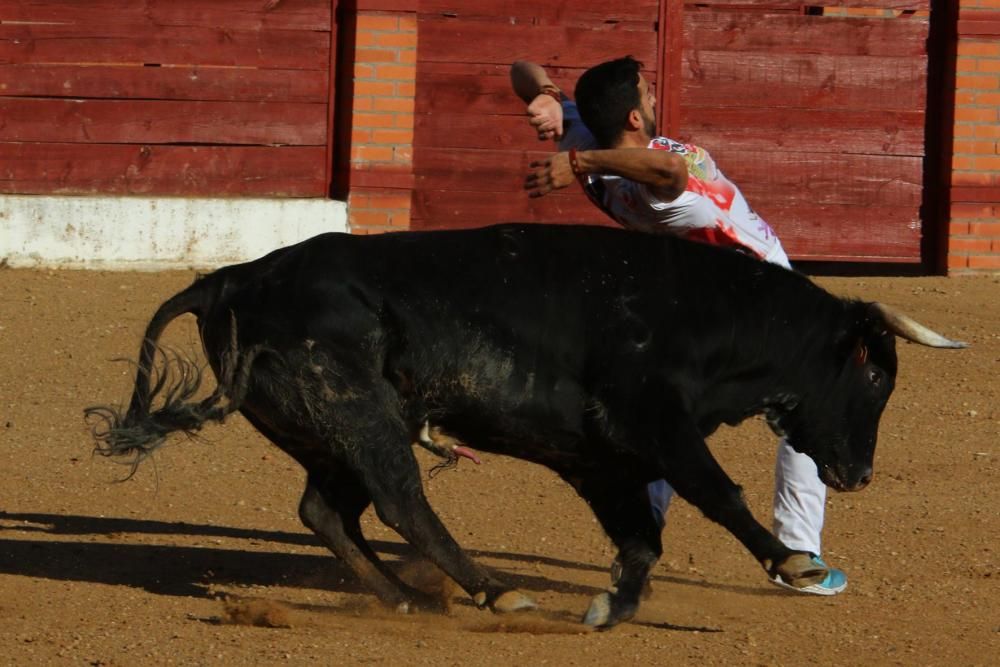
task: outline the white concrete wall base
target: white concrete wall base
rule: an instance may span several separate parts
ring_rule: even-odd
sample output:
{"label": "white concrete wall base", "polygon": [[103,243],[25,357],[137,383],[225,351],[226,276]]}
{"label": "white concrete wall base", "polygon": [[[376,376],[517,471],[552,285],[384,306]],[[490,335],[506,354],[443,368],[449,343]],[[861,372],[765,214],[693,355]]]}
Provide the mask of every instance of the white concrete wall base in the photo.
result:
{"label": "white concrete wall base", "polygon": [[328,231],[348,232],[345,202],[316,199],[199,199],[179,198],[0,195],[0,261],[12,267],[80,268],[111,270],[154,270],[192,268],[211,268],[254,259],[271,251]]}

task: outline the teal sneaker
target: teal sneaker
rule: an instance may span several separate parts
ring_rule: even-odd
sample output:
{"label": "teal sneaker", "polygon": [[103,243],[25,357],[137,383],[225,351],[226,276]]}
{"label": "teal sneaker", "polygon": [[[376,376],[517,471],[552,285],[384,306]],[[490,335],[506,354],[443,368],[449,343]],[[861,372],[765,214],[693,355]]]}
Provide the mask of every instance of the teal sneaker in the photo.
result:
{"label": "teal sneaker", "polygon": [[776,585],[800,593],[827,596],[837,595],[847,588],[847,578],[844,572],[838,569],[830,567],[824,562],[820,556],[814,554],[810,557],[813,563],[829,570],[827,575],[821,582],[804,587],[795,587],[783,581],[779,574],[769,580]]}

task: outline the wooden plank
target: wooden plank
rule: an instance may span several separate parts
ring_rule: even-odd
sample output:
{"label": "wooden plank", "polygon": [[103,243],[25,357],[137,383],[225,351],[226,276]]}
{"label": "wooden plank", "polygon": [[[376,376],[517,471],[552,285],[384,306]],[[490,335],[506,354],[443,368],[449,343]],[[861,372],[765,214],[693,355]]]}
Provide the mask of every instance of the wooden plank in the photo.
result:
{"label": "wooden plank", "polygon": [[[467,73],[436,73],[418,64],[415,99],[415,109],[417,116],[428,114],[449,116],[459,114],[491,114],[495,113],[524,115],[526,106],[512,91],[509,75],[509,65],[495,75],[483,76],[473,68]],[[557,85],[572,91],[572,81],[565,77],[553,78]]]}
{"label": "wooden plank", "polygon": [[915,210],[895,207],[838,205],[816,206],[803,204],[795,206],[769,206],[762,213],[779,236],[786,251],[795,260],[823,260],[858,259],[896,261],[919,261],[921,240],[919,216]]}
{"label": "wooden plank", "polygon": [[[419,60],[417,64],[418,71],[442,77],[450,75],[469,75],[507,78],[509,88],[509,69],[516,58],[509,58],[505,61],[498,63],[489,63],[450,61],[431,61]],[[559,77],[563,77],[575,82],[576,78],[587,68],[582,65],[560,64],[551,64],[539,63],[544,65],[547,74],[554,80]]]}
{"label": "wooden plank", "polygon": [[328,32],[275,30],[241,30],[225,28],[200,28],[153,26],[146,30],[138,30],[134,27],[115,25],[0,24],[0,63],[89,63],[93,64],[144,63],[182,65],[205,65],[283,69],[325,69],[329,63],[330,36]]}
{"label": "wooden plank", "polygon": [[728,177],[737,183],[755,209],[765,212],[771,203],[792,204],[874,206],[896,206],[914,211],[920,206],[922,191],[922,159],[918,157],[794,153],[788,151],[776,154],[744,151],[723,145],[712,148],[712,155]]}
{"label": "wooden plank", "polygon": [[925,11],[930,11],[930,0],[819,0],[815,2],[809,2],[802,0],[684,0],[687,7],[696,6],[711,8],[723,7],[727,8],[758,9],[762,10],[771,9],[782,9],[792,11],[799,11],[803,6],[845,7]]}
{"label": "wooden plank", "polygon": [[291,145],[326,145],[326,104],[239,102],[209,102],[122,100],[91,100],[28,98],[0,98],[0,141],[108,143],[137,143],[148,144],[171,143]]}
{"label": "wooden plank", "polygon": [[925,18],[892,21],[881,19],[847,18],[798,15],[775,15],[764,17],[750,13],[736,11],[686,12],[684,19],[685,49],[736,52],[769,52],[785,54],[892,56],[922,56],[926,54],[926,40],[929,23]]}
{"label": "wooden plank", "polygon": [[328,74],[321,70],[293,70],[199,67],[87,66],[83,65],[0,65],[0,94],[7,96],[66,97],[83,98],[200,100],[205,101],[249,101],[326,103],[328,99]]}
{"label": "wooden plank", "polygon": [[28,22],[107,26],[116,25],[131,25],[221,28],[247,30],[270,28],[297,30],[329,31],[331,26],[331,0],[282,0],[278,3],[264,0],[85,0],[6,0],[0,8],[0,22]]}
{"label": "wooden plank", "polygon": [[27,194],[68,194],[321,197],[325,196],[324,169],[325,147],[212,147],[11,143],[1,143],[0,148],[0,192]]}
{"label": "wooden plank", "polygon": [[415,117],[415,130],[414,145],[418,150],[429,149],[449,149],[454,148],[535,151],[557,150],[554,142],[540,142],[528,123],[528,118],[523,112],[523,103],[521,113],[514,115],[488,115],[479,113],[445,114],[420,114]]}
{"label": "wooden plank", "polygon": [[727,106],[797,107],[834,109],[907,110],[924,108],[926,93],[926,61],[918,58],[895,58],[848,56],[817,56],[805,57],[796,55],[735,53],[694,50],[685,55],[682,105]]}
{"label": "wooden plank", "polygon": [[538,26],[530,27],[489,22],[462,22],[423,18],[418,21],[421,62],[444,62],[487,63],[507,65],[518,59],[526,59],[546,66],[553,63],[568,63],[588,67],[610,58],[630,54],[652,67],[656,66],[657,59],[656,44],[657,36],[651,25],[649,30],[628,30],[620,29],[598,30],[552,26]]}
{"label": "wooden plank", "polygon": [[414,171],[417,189],[445,190],[450,189],[476,191],[488,193],[524,193],[524,179],[528,172],[530,161],[544,158],[551,153],[540,151],[527,151],[476,149],[452,149],[428,146],[414,154]]}
{"label": "wooden plank", "polygon": [[788,150],[796,152],[924,156],[924,111],[871,111],[799,109],[786,109],[776,114],[775,109],[721,108],[687,106],[684,110],[680,139],[707,147],[726,145],[743,150],[777,153]]}
{"label": "wooden plank", "polygon": [[637,0],[627,3],[569,2],[565,1],[540,3],[534,0],[478,0],[472,3],[465,0],[419,0],[419,13],[422,18],[445,18],[460,21],[500,21],[514,24],[551,25],[574,27],[598,28],[602,26],[626,23],[645,24],[650,30],[657,17],[660,0]]}

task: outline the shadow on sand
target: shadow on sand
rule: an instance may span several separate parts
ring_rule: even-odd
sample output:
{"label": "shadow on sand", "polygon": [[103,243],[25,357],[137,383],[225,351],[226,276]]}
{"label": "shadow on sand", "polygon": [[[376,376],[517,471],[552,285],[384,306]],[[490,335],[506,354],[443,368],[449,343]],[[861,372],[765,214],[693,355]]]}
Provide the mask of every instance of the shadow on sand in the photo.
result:
{"label": "shadow on sand", "polygon": [[[307,587],[349,593],[365,593],[364,588],[344,565],[325,551],[313,554],[261,549],[260,543],[319,548],[319,541],[310,534],[175,522],[53,514],[0,512],[0,573],[56,580],[87,582],[135,587],[160,595],[210,597],[212,585]],[[520,589],[591,596],[601,592],[602,588],[516,572],[499,571],[498,575]],[[563,569],[605,572],[605,567],[531,554],[469,550],[472,558],[540,564]],[[677,576],[657,575],[653,581],[750,594],[782,594],[778,591],[706,582]],[[210,543],[204,546],[154,544],[149,536],[182,536],[192,538],[246,540],[255,548],[247,550]],[[373,539],[372,546],[390,564],[416,558],[416,552],[406,544]],[[44,539],[25,539],[24,534],[36,532]],[[80,539],[53,539],[58,536]]]}

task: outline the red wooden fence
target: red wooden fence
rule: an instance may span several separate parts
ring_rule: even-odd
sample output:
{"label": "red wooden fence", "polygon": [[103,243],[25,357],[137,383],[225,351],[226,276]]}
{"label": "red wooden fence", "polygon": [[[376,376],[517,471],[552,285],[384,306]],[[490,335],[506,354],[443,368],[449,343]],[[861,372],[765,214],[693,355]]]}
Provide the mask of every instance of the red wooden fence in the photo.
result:
{"label": "red wooden fence", "polygon": [[[529,161],[552,150],[534,140],[507,79],[510,62],[521,57],[544,64],[560,85],[569,91],[583,69],[605,59],[629,53],[645,62],[647,78],[659,84],[660,126],[708,148],[780,235],[793,258],[920,262],[926,96],[929,0],[828,0],[820,5],[790,0],[637,0],[627,3],[515,0],[417,0],[419,34],[412,223],[415,228],[473,226],[508,220],[608,223],[574,187],[538,200],[528,200],[520,186]],[[333,0],[7,0],[0,5],[0,192],[23,193],[327,196],[330,175]],[[894,10],[891,18],[839,15],[856,7]]]}
{"label": "red wooden fence", "polygon": [[329,175],[327,151],[331,46],[331,0],[3,0],[0,9],[0,193],[326,196]]}

